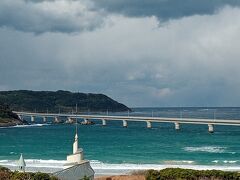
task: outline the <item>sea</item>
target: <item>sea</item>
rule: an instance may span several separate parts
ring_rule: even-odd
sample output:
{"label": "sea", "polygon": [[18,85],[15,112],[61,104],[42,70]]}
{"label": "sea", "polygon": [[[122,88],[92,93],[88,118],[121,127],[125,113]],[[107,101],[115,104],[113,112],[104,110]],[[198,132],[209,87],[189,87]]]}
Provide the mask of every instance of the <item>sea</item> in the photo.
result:
{"label": "sea", "polygon": [[[121,121],[107,121],[107,126],[102,126],[102,121],[94,119],[95,125],[78,125],[79,144],[84,151],[84,155],[85,159],[89,160],[97,175],[102,175],[127,174],[133,171],[149,169],[161,169],[169,167],[174,167],[198,169],[215,169],[231,171],[240,171],[240,126],[214,126],[214,133],[208,133],[208,125],[201,125],[181,124],[181,129],[176,131],[173,123],[153,123],[151,129],[146,128],[146,122],[128,122],[128,128],[123,128]],[[47,123],[43,123],[41,118],[36,118],[35,124],[4,128],[0,128],[0,165],[8,167],[13,170],[17,169],[17,162],[22,152],[25,159],[28,171],[54,172],[62,169],[67,155],[72,153],[72,144],[74,139],[75,129],[75,124],[51,124],[51,118]],[[138,116],[161,117],[201,118],[219,119],[235,119],[240,121],[240,107],[216,108],[193,107],[189,108],[179,107],[177,108],[133,108],[133,112],[111,113],[107,114],[112,115]],[[30,117],[23,117],[27,120],[30,121]],[[78,119],[79,122],[83,120]]]}

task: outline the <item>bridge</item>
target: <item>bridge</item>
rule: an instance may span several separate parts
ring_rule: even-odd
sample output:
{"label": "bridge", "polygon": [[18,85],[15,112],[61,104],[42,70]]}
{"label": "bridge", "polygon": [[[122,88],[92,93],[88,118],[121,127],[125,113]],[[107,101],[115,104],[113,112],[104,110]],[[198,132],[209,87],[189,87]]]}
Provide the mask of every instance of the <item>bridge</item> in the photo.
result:
{"label": "bridge", "polygon": [[32,122],[36,121],[35,120],[35,117],[39,117],[43,119],[43,122],[47,122],[47,118],[53,118],[55,123],[57,123],[61,122],[60,118],[64,118],[66,119],[65,123],[71,123],[75,122],[76,119],[83,119],[84,122],[89,122],[87,121],[92,119],[97,120],[101,120],[103,126],[107,126],[107,121],[122,121],[123,125],[123,127],[127,127],[129,121],[140,122],[146,122],[146,127],[151,129],[153,121],[154,122],[163,123],[173,123],[175,127],[176,131],[180,129],[180,124],[196,124],[207,125],[209,133],[213,133],[214,131],[214,126],[216,125],[233,126],[240,126],[240,120],[236,120],[216,119],[208,119],[186,118],[176,118],[154,117],[132,116],[124,116],[102,115],[88,115],[80,114],[48,113],[39,113],[25,112],[21,112],[13,111],[20,117],[18,118],[22,119],[27,116],[30,117]]}

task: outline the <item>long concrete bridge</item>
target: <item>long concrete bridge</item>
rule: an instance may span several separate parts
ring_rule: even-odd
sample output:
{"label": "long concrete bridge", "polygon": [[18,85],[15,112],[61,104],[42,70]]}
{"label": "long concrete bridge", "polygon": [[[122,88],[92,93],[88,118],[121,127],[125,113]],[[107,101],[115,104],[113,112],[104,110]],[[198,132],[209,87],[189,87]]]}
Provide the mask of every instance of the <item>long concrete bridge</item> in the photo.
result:
{"label": "long concrete bridge", "polygon": [[236,126],[240,126],[240,120],[236,120],[216,119],[208,119],[186,118],[171,118],[159,117],[127,116],[123,116],[101,115],[91,115],[75,114],[71,114],[49,113],[40,113],[22,112],[18,112],[14,111],[19,117],[21,119],[27,116],[31,117],[31,121],[33,122],[35,121],[35,117],[39,117],[43,119],[43,122],[47,122],[47,118],[53,118],[56,123],[60,122],[60,118],[65,118],[67,123],[72,123],[77,119],[83,119],[85,123],[86,122],[92,119],[97,120],[101,120],[103,126],[107,126],[107,121],[122,121],[123,125],[123,127],[127,127],[128,125],[128,121],[141,122],[146,122],[146,126],[147,128],[151,128],[152,126],[152,122],[165,123],[172,123],[175,125],[175,129],[178,130],[180,129],[180,124],[196,124],[207,125],[208,129],[210,133],[214,132],[214,125]]}

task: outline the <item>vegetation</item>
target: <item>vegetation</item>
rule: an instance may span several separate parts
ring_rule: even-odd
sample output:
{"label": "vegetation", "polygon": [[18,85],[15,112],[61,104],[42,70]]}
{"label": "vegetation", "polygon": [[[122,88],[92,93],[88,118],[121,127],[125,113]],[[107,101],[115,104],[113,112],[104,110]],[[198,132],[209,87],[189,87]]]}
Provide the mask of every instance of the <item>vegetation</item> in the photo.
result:
{"label": "vegetation", "polygon": [[159,171],[153,170],[148,170],[146,173],[146,180],[240,180],[240,173],[236,172],[228,172],[217,170],[200,170],[202,171],[189,169],[173,168],[168,168]]}
{"label": "vegetation", "polygon": [[10,106],[8,106],[4,104],[0,103],[0,117],[3,119],[9,119],[13,118],[14,119],[18,119],[18,116],[16,114],[12,113],[12,112],[9,107]]}
{"label": "vegetation", "polygon": [[13,172],[8,169],[4,167],[1,167],[0,165],[0,180],[58,180],[58,178],[45,173],[39,173],[41,172],[34,173],[28,172],[24,173],[20,172],[17,171]]}
{"label": "vegetation", "polygon": [[0,102],[8,104],[10,108],[16,111],[24,111],[35,112],[33,111],[42,112],[46,112],[48,109],[48,112],[59,112],[59,110],[62,112],[70,112],[75,111],[75,105],[78,104],[78,111],[109,111],[115,112],[119,111],[126,111],[131,110],[126,106],[117,102],[105,95],[101,94],[92,94],[78,93],[74,93],[67,91],[58,91],[54,92],[50,91],[37,91],[20,90],[16,91],[0,91]]}
{"label": "vegetation", "polygon": [[10,126],[18,124],[22,124],[23,122],[18,118],[17,114],[13,113],[10,109],[9,106],[6,105],[0,102],[0,126]]}

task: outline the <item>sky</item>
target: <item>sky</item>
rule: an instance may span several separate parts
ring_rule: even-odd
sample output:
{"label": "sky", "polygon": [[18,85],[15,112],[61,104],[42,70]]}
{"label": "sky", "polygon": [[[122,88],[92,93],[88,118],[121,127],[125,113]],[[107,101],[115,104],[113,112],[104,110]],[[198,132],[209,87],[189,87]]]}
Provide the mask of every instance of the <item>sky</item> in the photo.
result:
{"label": "sky", "polygon": [[103,93],[131,107],[175,107],[198,106],[240,106],[240,0],[234,0],[104,0],[0,0],[0,90],[16,90],[20,89],[39,90],[67,90],[75,92],[96,93]]}

